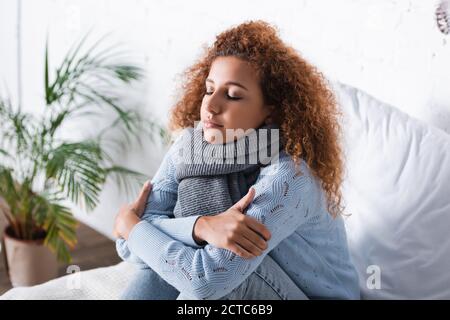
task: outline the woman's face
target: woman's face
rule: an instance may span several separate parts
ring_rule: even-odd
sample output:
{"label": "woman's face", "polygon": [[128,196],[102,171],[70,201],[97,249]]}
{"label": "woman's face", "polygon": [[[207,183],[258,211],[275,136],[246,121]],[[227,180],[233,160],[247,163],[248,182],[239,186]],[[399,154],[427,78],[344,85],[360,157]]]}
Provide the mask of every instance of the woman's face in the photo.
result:
{"label": "woman's face", "polygon": [[[210,71],[205,83],[206,93],[202,101],[201,110],[201,120],[203,124],[205,140],[210,143],[222,143],[232,141],[244,135],[246,130],[259,128],[269,117],[271,108],[264,104],[262,92],[257,75],[253,68],[244,61],[238,58],[231,56],[216,58],[211,66]],[[235,131],[237,128],[242,130]]]}

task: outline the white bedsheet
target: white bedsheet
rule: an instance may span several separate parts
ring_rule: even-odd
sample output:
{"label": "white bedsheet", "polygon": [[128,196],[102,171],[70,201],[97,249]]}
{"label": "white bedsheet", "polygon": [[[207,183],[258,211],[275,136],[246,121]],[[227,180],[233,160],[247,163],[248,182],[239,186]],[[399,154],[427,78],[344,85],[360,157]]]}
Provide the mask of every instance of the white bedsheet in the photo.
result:
{"label": "white bedsheet", "polygon": [[[344,141],[346,157],[347,176],[343,186],[344,201],[351,216],[345,219],[351,253],[359,273],[363,299],[399,298],[450,298],[450,239],[448,235],[450,226],[450,136],[438,129],[426,125],[356,89],[337,83],[335,87],[344,113]],[[28,288],[15,288],[4,294],[0,299],[116,299],[133,273],[133,266],[124,262],[114,266],[87,271],[53,280],[41,285]],[[372,290],[366,282],[379,270],[380,289],[371,281]],[[78,284],[77,276],[81,276],[80,288],[72,288]]]}
{"label": "white bedsheet", "polygon": [[67,299],[74,300],[94,300],[98,299],[107,300],[113,300],[118,298],[121,292],[131,278],[134,270],[135,266],[126,262],[122,262],[112,266],[94,269],[71,274],[31,287],[19,287],[11,289],[0,297],[0,299],[22,299],[26,300],[30,299],[39,300],[63,300]]}

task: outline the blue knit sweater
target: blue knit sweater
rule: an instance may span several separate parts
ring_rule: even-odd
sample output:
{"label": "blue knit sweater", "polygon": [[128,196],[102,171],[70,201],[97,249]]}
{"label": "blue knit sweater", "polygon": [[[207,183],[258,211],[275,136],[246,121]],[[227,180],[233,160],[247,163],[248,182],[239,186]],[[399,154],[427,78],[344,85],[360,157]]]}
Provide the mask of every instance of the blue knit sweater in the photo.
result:
{"label": "blue knit sweater", "polygon": [[258,266],[267,253],[271,256],[309,298],[359,299],[360,293],[357,273],[351,261],[348,249],[345,228],[341,217],[333,219],[326,208],[325,194],[319,182],[312,174],[303,160],[300,165],[301,175],[296,174],[295,162],[285,153],[281,151],[279,161],[262,169],[254,187],[256,192],[254,200],[248,208],[246,214],[252,216],[266,225],[272,235],[267,248],[261,256],[251,259],[245,259],[235,255],[229,250],[217,248],[212,245],[200,246],[192,238],[192,229],[199,216],[174,218],[173,212],[177,199],[178,184],[175,178],[175,166],[181,143],[180,137],[168,151],[152,181],[153,187],[141,221],[133,227],[129,234],[128,240],[118,239],[115,244],[119,255],[123,260],[138,264],[146,264],[177,290],[197,299],[217,299],[227,294],[242,283]]}

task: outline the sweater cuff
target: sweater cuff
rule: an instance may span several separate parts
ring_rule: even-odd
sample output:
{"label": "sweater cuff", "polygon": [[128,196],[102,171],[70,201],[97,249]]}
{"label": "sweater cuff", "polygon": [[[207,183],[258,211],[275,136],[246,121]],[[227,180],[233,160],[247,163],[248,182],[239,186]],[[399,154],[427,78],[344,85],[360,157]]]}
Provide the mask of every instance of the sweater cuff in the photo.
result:
{"label": "sweater cuff", "polygon": [[179,218],[161,219],[153,219],[150,223],[163,232],[170,236],[174,239],[182,242],[192,247],[197,248],[201,248],[208,243],[204,242],[199,244],[194,240],[193,235],[194,227],[197,220],[202,216],[198,215],[192,216]]}
{"label": "sweater cuff", "polygon": [[159,263],[161,250],[164,245],[170,244],[171,241],[175,241],[170,237],[147,221],[142,220],[133,227],[128,236],[127,242],[129,250],[141,259],[151,268],[155,271],[159,273]]}
{"label": "sweater cuff", "polygon": [[152,233],[153,233],[154,230],[156,233],[161,232],[154,226],[150,223],[144,220],[141,220],[141,221],[134,225],[134,226],[131,230],[128,235],[128,239],[126,241],[128,245],[128,248],[131,250],[137,246],[139,247],[142,243],[142,238]]}
{"label": "sweater cuff", "polygon": [[129,257],[130,253],[130,252],[127,246],[126,240],[125,240],[122,238],[117,238],[115,242],[116,246],[116,250],[119,256],[122,260],[126,260]]}

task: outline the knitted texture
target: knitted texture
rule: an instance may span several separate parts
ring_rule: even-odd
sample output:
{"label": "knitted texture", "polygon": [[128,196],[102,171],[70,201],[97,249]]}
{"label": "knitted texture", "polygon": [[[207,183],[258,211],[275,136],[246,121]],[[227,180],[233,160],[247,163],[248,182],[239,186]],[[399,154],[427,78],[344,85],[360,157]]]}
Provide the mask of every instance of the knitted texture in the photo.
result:
{"label": "knitted texture", "polygon": [[[259,175],[253,186],[255,190],[255,197],[245,213],[263,223],[270,231],[272,236],[268,243],[268,247],[261,256],[251,259],[244,259],[225,249],[218,248],[212,245],[199,246],[192,238],[192,231],[196,220],[200,215],[188,216],[174,219],[174,210],[177,200],[179,184],[176,175],[176,168],[179,163],[182,140],[180,137],[172,146],[164,158],[160,167],[152,180],[153,188],[148,200],[142,221],[135,225],[129,235],[128,240],[118,239],[116,245],[119,255],[125,260],[138,264],[145,264],[154,270],[167,282],[185,295],[197,299],[216,299],[224,296],[242,283],[257,267],[268,253],[309,298],[358,299],[360,294],[358,277],[348,251],[346,234],[342,217],[332,218],[328,211],[325,194],[318,179],[312,175],[306,163],[302,160],[298,166],[284,151],[280,152],[279,161],[261,168]],[[208,196],[215,197],[216,193]]]}
{"label": "knitted texture", "polygon": [[[280,148],[278,129],[275,125],[265,125],[248,133],[237,140],[223,144],[211,144],[204,140],[202,122],[193,130],[188,128],[183,136],[181,161],[176,165],[176,177],[178,184],[178,196],[174,211],[174,217],[183,217],[195,215],[210,215],[224,212],[244,196],[255,182],[260,172],[260,167],[268,164],[272,161],[277,161]],[[211,198],[211,194],[216,195]]]}

